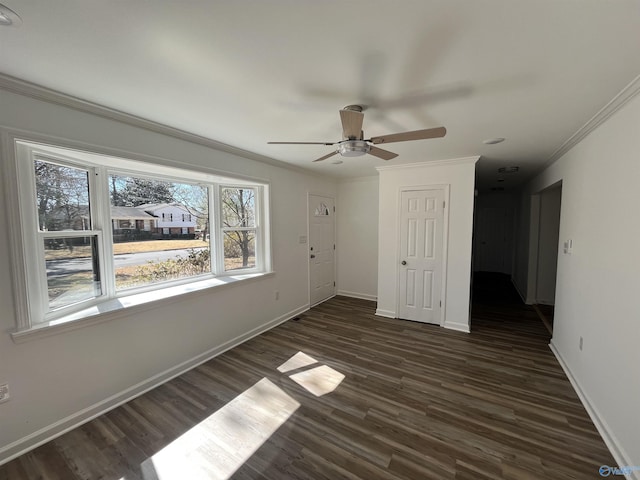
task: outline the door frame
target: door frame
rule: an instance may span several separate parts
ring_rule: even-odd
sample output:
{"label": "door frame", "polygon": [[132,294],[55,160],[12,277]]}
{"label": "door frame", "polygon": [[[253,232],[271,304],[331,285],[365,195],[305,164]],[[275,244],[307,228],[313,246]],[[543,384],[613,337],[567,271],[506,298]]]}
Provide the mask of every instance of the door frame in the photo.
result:
{"label": "door frame", "polygon": [[[538,300],[538,270],[540,245],[541,199],[541,195],[555,188],[563,189],[564,187],[562,178],[556,182],[547,186],[539,191],[532,193],[529,197],[530,201],[528,214],[529,216],[529,245],[527,251],[528,256],[527,263],[527,276],[526,291],[521,293],[518,288],[518,292],[527,306],[537,304]],[[560,261],[561,256],[560,246],[562,243],[562,237],[559,237],[558,248],[558,259],[556,263],[556,283],[557,281],[557,266]],[[560,229],[562,226],[562,208],[563,190],[561,190],[560,211]],[[556,284],[556,302],[557,300],[557,282]],[[525,214],[521,211],[520,214]]]}
{"label": "door frame", "polygon": [[[336,197],[331,194],[315,192],[316,191],[307,191],[307,200],[306,204],[307,220],[307,228],[306,257],[307,279],[307,291],[308,299],[307,303],[310,308],[336,296],[337,288],[337,257],[338,247],[336,239],[337,239],[337,221],[336,223],[337,206]],[[332,216],[333,217],[334,235],[333,241],[336,246],[334,253],[334,280],[335,284],[333,292],[333,295],[322,301],[315,304],[311,304],[311,271],[309,259],[310,259],[310,252],[309,248],[310,242],[310,224],[311,220],[310,211],[310,196],[318,196],[332,199],[335,210]]]}
{"label": "door frame", "polygon": [[397,210],[396,225],[397,235],[396,244],[397,246],[395,254],[396,258],[396,295],[395,318],[399,318],[400,304],[400,287],[401,237],[402,192],[414,191],[435,190],[442,190],[445,203],[443,211],[443,237],[442,260],[441,289],[440,293],[442,305],[440,309],[440,317],[439,326],[443,326],[445,322],[447,302],[446,303],[447,271],[449,218],[450,196],[450,184],[434,184],[430,185],[422,185],[400,186],[397,195]]}

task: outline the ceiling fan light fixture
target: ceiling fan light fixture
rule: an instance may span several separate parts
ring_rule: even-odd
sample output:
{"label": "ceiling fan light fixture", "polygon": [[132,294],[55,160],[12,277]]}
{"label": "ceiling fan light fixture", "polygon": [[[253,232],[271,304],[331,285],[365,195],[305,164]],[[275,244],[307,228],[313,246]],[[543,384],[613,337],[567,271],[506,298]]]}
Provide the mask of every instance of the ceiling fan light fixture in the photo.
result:
{"label": "ceiling fan light fixture", "polygon": [[487,139],[482,142],[483,143],[487,145],[492,145],[504,142],[505,140],[506,139],[501,137],[497,137],[495,138]]}
{"label": "ceiling fan light fixture", "polygon": [[360,140],[348,140],[340,143],[338,150],[341,155],[347,157],[355,157],[364,155],[368,153],[370,149],[369,145],[366,141]]}
{"label": "ceiling fan light fixture", "polygon": [[0,4],[0,26],[12,26],[17,27],[22,24],[22,19],[12,10],[4,5]]}
{"label": "ceiling fan light fixture", "polygon": [[366,139],[362,129],[364,116],[362,112],[366,107],[360,105],[348,105],[339,111],[342,128],[342,140],[337,142],[267,142],[268,144],[313,145],[337,146],[336,150],[312,161],[320,162],[339,154],[345,157],[356,157],[368,154],[374,157],[387,161],[397,157],[396,153],[377,147],[377,144],[422,140],[445,137],[446,133],[446,127],[439,127],[398,133],[374,137]]}

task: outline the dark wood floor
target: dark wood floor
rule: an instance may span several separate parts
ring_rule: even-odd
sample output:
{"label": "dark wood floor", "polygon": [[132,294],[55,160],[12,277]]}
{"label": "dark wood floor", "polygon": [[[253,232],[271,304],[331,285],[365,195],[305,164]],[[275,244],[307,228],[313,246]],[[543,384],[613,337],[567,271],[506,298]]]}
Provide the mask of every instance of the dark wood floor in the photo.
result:
{"label": "dark wood floor", "polygon": [[[210,425],[212,415],[265,379],[301,406],[232,474],[236,479],[476,479],[599,479],[598,467],[615,463],[548,347],[549,335],[534,311],[515,300],[502,305],[478,294],[475,301],[471,334],[458,333],[434,326],[376,317],[374,302],[337,297],[312,309],[299,320],[288,322],[224,354],[130,402],[58,438],[0,468],[0,480],[43,479],[88,479],[123,480],[166,478],[193,480],[185,477],[148,473],[149,458],[199,425]],[[315,366],[329,367],[345,377],[333,392],[318,397],[290,378],[293,373],[304,372]],[[319,362],[284,373],[276,369],[300,351]],[[197,462],[223,462],[209,448],[202,447]],[[225,433],[212,427],[209,438]],[[261,414],[246,413],[256,419]],[[199,478],[217,478],[206,474]]]}

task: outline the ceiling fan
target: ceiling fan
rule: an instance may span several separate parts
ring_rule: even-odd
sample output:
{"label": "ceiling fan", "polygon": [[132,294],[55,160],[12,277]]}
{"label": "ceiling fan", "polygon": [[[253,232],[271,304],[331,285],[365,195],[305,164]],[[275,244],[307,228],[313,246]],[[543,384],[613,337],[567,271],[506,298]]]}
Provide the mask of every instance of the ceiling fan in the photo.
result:
{"label": "ceiling fan", "polygon": [[374,146],[379,144],[445,137],[446,129],[442,127],[385,135],[364,139],[364,134],[362,129],[364,114],[362,105],[349,105],[340,110],[340,115],[343,132],[343,140],[336,142],[268,142],[268,144],[318,145],[338,146],[336,150],[313,161],[318,162],[329,158],[337,154],[347,157],[354,157],[369,154],[385,160],[389,160],[398,156],[397,154]]}

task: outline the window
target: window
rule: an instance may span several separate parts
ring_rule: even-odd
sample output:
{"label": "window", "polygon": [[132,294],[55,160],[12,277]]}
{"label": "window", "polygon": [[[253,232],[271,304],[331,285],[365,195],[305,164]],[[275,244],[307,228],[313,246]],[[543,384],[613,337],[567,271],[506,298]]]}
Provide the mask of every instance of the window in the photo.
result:
{"label": "window", "polygon": [[254,268],[256,264],[256,208],[255,204],[256,192],[254,188],[238,187],[222,187],[220,196],[222,241],[224,248],[224,267],[225,271]]}
{"label": "window", "polygon": [[321,202],[316,208],[314,214],[314,216],[329,216],[329,210],[326,204],[325,204]]}
{"label": "window", "polygon": [[[266,272],[270,265],[266,244],[264,204],[268,190],[266,185],[211,174],[161,166],[154,168],[154,176],[148,175],[149,165],[138,162],[17,141],[16,165],[18,171],[22,254],[25,271],[23,299],[25,318],[19,321],[19,330],[67,317],[82,318],[82,312],[105,302],[154,290],[209,280],[228,273],[233,275]],[[173,220],[175,214],[183,223],[173,226],[158,225],[157,218]]]}
{"label": "window", "polygon": [[[189,232],[181,228],[172,235],[170,227],[155,230],[129,229],[121,233],[114,229],[112,233],[113,249],[113,262],[116,291],[161,283],[166,281],[183,279],[212,273],[210,242],[201,240],[197,241],[189,237]],[[124,175],[113,173],[108,178],[111,216],[117,211],[122,215],[153,218],[151,213],[162,208],[183,208],[195,212],[203,223],[209,223],[209,186],[189,183],[182,181],[169,181],[133,175]],[[168,235],[172,238],[159,241],[163,235]],[[168,213],[170,221],[173,214]]]}
{"label": "window", "polygon": [[88,170],[35,159],[33,163],[33,167],[36,183],[35,202],[37,209],[39,247],[44,251],[47,296],[43,301],[49,311],[102,295],[103,290],[100,275],[98,241],[101,231],[92,229],[93,223],[91,217],[92,203],[90,199],[90,175]]}

